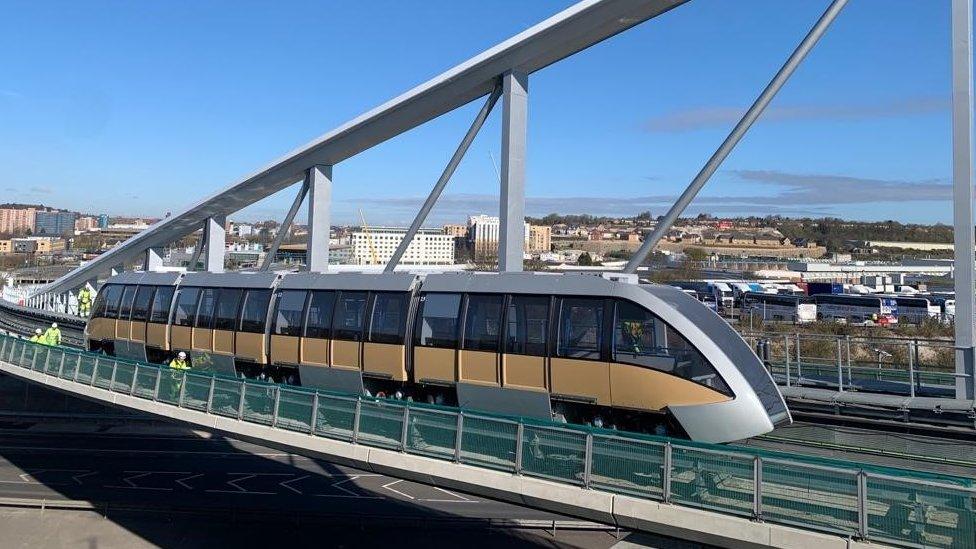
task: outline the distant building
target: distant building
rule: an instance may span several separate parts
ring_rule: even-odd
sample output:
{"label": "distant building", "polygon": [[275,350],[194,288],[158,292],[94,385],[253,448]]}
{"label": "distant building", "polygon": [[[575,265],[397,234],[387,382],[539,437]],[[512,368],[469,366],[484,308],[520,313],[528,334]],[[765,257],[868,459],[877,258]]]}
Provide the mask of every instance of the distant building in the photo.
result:
{"label": "distant building", "polygon": [[[469,217],[468,230],[468,239],[476,258],[482,258],[492,256],[497,256],[500,231],[500,221],[498,217],[481,214]],[[528,223],[524,223],[524,239],[527,244],[530,237],[530,227]]]}
{"label": "distant building", "polygon": [[444,234],[458,238],[467,238],[468,234],[468,226],[463,224],[446,224],[443,228]]}
{"label": "distant building", "polygon": [[110,217],[106,214],[100,214],[98,217],[98,221],[97,226],[100,228],[104,228],[108,227],[110,223]]}
{"label": "distant building", "polygon": [[[406,233],[406,228],[376,227],[365,231],[356,231],[351,234],[351,263],[362,265],[387,264]],[[453,265],[455,261],[454,236],[448,235],[437,229],[420,229],[400,260],[400,264],[411,265]]]}
{"label": "distant building", "polygon": [[65,250],[65,242],[62,238],[48,237],[32,237],[15,238],[7,240],[0,240],[0,253],[41,254],[49,254]]}
{"label": "distant building", "polygon": [[74,230],[77,232],[84,232],[98,227],[98,218],[90,216],[83,216],[76,219],[74,226]]}
{"label": "distant building", "polygon": [[5,233],[10,234],[25,231],[33,231],[35,224],[35,217],[37,211],[33,208],[2,208],[0,211],[0,233]]}
{"label": "distant building", "polygon": [[551,241],[552,231],[550,226],[541,226],[531,225],[529,228],[529,236],[528,243],[526,247],[526,251],[533,253],[549,252],[551,249]]}
{"label": "distant building", "polygon": [[75,222],[78,213],[72,212],[50,211],[51,212],[37,211],[35,217],[34,229],[33,234],[36,235],[58,236],[74,232]]}

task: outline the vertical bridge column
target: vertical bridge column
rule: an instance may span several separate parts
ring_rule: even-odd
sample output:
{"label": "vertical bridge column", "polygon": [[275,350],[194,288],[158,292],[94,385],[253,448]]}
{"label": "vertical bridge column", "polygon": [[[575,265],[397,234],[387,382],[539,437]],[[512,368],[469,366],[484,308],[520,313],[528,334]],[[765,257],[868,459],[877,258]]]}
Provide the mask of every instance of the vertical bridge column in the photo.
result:
{"label": "vertical bridge column", "polygon": [[157,270],[162,267],[163,261],[158,249],[154,248],[148,248],[145,253],[145,258],[143,268],[144,272],[152,272]]}
{"label": "vertical bridge column", "polygon": [[308,219],[309,231],[307,245],[307,269],[311,272],[327,272],[329,262],[329,242],[331,223],[331,203],[332,165],[316,165],[309,169],[306,178],[309,196],[308,205]]}
{"label": "vertical bridge column", "polygon": [[226,243],[226,216],[209,217],[204,226],[204,239],[206,252],[204,268],[207,272],[216,273],[223,273]]}
{"label": "vertical bridge column", "polygon": [[956,351],[955,372],[960,375],[956,378],[956,399],[974,399],[974,345],[976,341],[976,328],[974,324],[974,290],[976,286],[976,250],[974,246],[973,165],[972,153],[973,141],[973,64],[972,41],[972,0],[952,0],[952,131],[953,162],[954,244],[954,283],[956,307],[954,332]]}
{"label": "vertical bridge column", "polygon": [[502,142],[499,245],[498,249],[499,271],[522,271],[525,241],[524,216],[526,143],[527,131],[528,84],[527,73],[511,71],[503,75],[503,99]]}

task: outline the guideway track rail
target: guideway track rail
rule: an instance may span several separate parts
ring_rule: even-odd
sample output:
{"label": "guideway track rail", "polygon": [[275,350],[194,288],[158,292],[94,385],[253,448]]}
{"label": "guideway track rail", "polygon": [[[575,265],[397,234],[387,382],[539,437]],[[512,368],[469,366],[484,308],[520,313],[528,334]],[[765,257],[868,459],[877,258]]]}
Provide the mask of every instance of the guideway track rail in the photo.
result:
{"label": "guideway track rail", "polygon": [[[974,480],[731,446],[716,445],[480,413],[444,407],[281,386],[202,373],[178,371],[65,348],[42,346],[8,336],[0,336],[0,371],[134,408],[137,404],[176,419],[201,418],[218,430],[227,425],[258,424],[266,427],[258,431],[270,440],[298,440],[296,447],[313,447],[316,440],[329,441],[330,447],[342,448],[350,462],[362,466],[362,454],[373,469],[411,473],[435,485],[442,477],[475,467],[483,471],[478,478],[492,480],[491,486],[447,484],[518,500],[525,504],[585,515],[583,506],[573,507],[573,500],[611,501],[607,517],[594,508],[592,515],[627,528],[653,529],[642,521],[643,512],[626,515],[627,505],[639,506],[642,501],[665,513],[674,505],[687,517],[696,511],[747,518],[741,526],[757,525],[750,520],[905,546],[974,547]],[[542,479],[564,499],[502,493],[505,478]],[[513,483],[522,490],[540,490],[538,481]],[[460,469],[443,468],[444,461],[457,463]]]}

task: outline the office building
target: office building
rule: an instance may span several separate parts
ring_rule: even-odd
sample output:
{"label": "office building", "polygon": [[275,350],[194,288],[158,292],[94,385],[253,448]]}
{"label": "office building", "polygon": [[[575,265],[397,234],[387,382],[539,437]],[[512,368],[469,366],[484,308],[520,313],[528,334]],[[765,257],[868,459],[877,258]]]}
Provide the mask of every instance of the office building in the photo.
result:
{"label": "office building", "polygon": [[32,208],[2,208],[0,211],[0,233],[11,234],[20,232],[33,231],[35,224],[36,209]]}
{"label": "office building", "polygon": [[[378,227],[363,231],[352,232],[351,243],[352,250],[351,255],[352,263],[362,265],[386,264],[392,257],[394,252],[406,233],[406,228]],[[409,265],[453,265],[455,260],[454,236],[444,234],[440,229],[420,229],[400,260],[400,264]]]}
{"label": "office building", "polygon": [[34,231],[33,235],[44,236],[58,236],[73,233],[75,226],[75,222],[77,215],[75,212],[52,211],[38,211],[35,216]]}

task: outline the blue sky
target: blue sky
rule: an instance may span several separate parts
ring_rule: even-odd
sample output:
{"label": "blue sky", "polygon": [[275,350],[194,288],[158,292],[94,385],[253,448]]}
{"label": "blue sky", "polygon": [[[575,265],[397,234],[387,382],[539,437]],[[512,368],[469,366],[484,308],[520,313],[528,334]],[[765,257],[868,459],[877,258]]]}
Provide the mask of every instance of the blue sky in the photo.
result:
{"label": "blue sky", "polygon": [[[272,2],[240,1],[62,2],[0,1],[0,179],[0,201],[38,202],[85,211],[152,216],[178,210],[252,172],[298,146],[572,4],[557,0]],[[692,0],[688,4],[533,75],[530,80],[527,211],[532,216],[550,212],[628,215],[646,209],[663,214],[829,3],[825,0]],[[854,0],[690,208],[689,213],[819,215],[918,222],[951,221],[949,0]],[[335,166],[334,222],[356,223],[360,207],[371,224],[407,224],[443,167],[479,106],[480,100]],[[500,157],[499,108],[478,137],[431,217],[431,223],[462,221],[468,213],[497,212],[497,177],[489,156]],[[281,218],[294,194],[288,189],[232,217],[250,219]]]}

